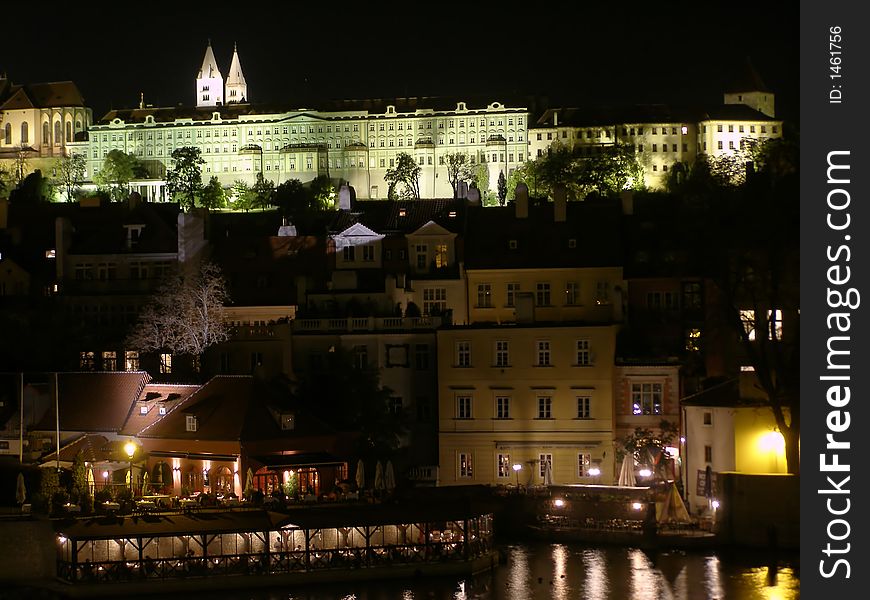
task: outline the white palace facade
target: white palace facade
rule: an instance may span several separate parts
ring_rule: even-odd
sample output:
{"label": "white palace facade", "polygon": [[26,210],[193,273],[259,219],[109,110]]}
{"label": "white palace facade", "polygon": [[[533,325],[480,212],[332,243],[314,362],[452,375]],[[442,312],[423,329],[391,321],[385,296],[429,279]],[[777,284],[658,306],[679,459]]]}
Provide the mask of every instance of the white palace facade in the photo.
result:
{"label": "white palace facade", "polygon": [[400,153],[409,153],[420,167],[420,195],[424,198],[453,197],[445,162],[449,153],[466,153],[471,163],[488,165],[490,189],[495,191],[500,171],[508,175],[526,161],[540,157],[554,143],[566,143],[580,153],[600,151],[601,146],[618,141],[634,144],[650,188],[663,185],[669,162],[690,162],[701,152],[719,153],[739,150],[740,138],[780,137],[783,123],[772,118],[773,93],[763,89],[768,105],[748,106],[760,92],[724,95],[725,105],[704,112],[636,111],[594,115],[578,109],[547,110],[536,122],[527,107],[506,105],[497,101],[477,103],[436,98],[410,98],[328,102],[319,108],[283,107],[251,103],[238,54],[235,48],[226,80],[220,73],[210,43],[195,82],[196,106],[154,107],[141,104],[136,108],[111,111],[90,128],[86,151],[89,175],[99,171],[107,154],[114,149],[135,155],[148,169],[150,180],[134,183],[148,200],[166,200],[163,182],[174,149],[196,145],[202,152],[204,181],[214,176],[227,188],[239,179],[251,185],[259,173],[277,185],[292,178],[306,183],[322,175],[351,184],[360,199],[386,198],[388,187],[383,178]]}

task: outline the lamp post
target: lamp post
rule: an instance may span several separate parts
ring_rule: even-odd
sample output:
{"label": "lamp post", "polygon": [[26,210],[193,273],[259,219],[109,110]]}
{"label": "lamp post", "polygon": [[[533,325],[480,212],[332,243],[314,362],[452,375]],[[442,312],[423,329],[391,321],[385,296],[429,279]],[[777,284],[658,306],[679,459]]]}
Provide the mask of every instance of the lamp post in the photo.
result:
{"label": "lamp post", "polygon": [[133,458],[137,449],[137,446],[134,442],[130,441],[125,444],[124,449],[127,454],[129,458],[130,464],[130,484],[131,498],[133,495]]}
{"label": "lamp post", "polygon": [[522,464],[516,463],[512,465],[512,467],[515,472],[516,476],[517,487],[517,491],[519,494],[519,473],[522,468]]}

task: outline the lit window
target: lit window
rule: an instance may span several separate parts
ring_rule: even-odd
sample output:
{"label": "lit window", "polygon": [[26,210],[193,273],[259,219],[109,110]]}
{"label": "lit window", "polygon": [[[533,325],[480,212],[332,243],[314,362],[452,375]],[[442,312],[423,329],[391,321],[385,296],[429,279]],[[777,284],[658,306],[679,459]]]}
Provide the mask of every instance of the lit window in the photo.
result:
{"label": "lit window", "polygon": [[166,415],[167,411],[166,407],[164,405],[160,405],[158,411],[160,416],[165,415]]}
{"label": "lit window", "polygon": [[161,374],[170,374],[172,371],[172,353],[160,353],[160,365],[159,369]]}
{"label": "lit window", "polygon": [[548,465],[552,474],[552,454],[548,453],[543,453],[539,455],[539,472],[542,479],[545,475],[545,471]]}
{"label": "lit window", "polygon": [[458,478],[473,478],[472,453],[459,453],[458,458],[459,463],[458,468]]}
{"label": "lit window", "polygon": [[492,301],[492,286],[488,283],[483,283],[477,285],[477,306],[481,308],[489,308],[493,306]]}
{"label": "lit window", "polygon": [[147,415],[148,413],[148,407],[145,405],[141,406],[140,407],[140,415]]}
{"label": "lit window", "polygon": [[587,453],[578,453],[578,477],[586,477],[591,476],[589,472],[591,465],[591,455]]}
{"label": "lit window", "polygon": [[685,342],[685,348],[687,351],[694,352],[700,351],[700,343],[701,333],[700,329],[696,328],[691,328],[686,331]]}
{"label": "lit window", "polygon": [[750,309],[740,310],[740,317],[744,332],[748,340],[753,341],[756,339],[756,328],[755,311]]}
{"label": "lit window", "polygon": [[197,417],[194,415],[186,415],[186,431],[191,432],[196,432],[198,423],[197,422]]}
{"label": "lit window", "polygon": [[497,476],[500,478],[507,478],[511,476],[512,466],[511,460],[509,454],[497,454]]}
{"label": "lit window", "polygon": [[662,414],[663,385],[660,383],[634,383],[631,388],[632,402],[632,414],[637,415],[658,415]]}
{"label": "lit window", "polygon": [[125,351],[125,371],[139,371],[139,355],[138,351]]}

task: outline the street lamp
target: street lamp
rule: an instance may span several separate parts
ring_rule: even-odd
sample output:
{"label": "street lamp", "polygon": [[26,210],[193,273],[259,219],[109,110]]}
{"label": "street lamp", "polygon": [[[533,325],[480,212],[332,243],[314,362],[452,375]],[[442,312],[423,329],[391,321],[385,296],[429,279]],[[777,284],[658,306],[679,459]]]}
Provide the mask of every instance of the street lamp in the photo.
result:
{"label": "street lamp", "polygon": [[134,442],[130,441],[125,444],[124,449],[129,458],[130,464],[130,485],[131,497],[133,494],[133,458],[137,449],[137,446]]}
{"label": "street lamp", "polygon": [[513,470],[515,471],[517,484],[517,491],[519,491],[519,473],[522,468],[522,464],[516,463],[512,465]]}

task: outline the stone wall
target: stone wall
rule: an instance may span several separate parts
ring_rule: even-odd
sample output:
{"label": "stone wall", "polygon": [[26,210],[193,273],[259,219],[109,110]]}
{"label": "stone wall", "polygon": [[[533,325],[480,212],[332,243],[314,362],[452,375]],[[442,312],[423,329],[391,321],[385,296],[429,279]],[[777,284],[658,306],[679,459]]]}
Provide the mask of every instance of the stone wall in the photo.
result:
{"label": "stone wall", "polygon": [[718,496],[721,504],[717,514],[716,526],[723,542],[727,544],[768,549],[798,549],[800,534],[800,476],[788,475],[756,475],[724,472],[718,475]]}
{"label": "stone wall", "polygon": [[0,582],[22,581],[54,578],[56,574],[56,556],[54,542],[54,532],[50,521],[43,519],[4,519],[0,520]]}

